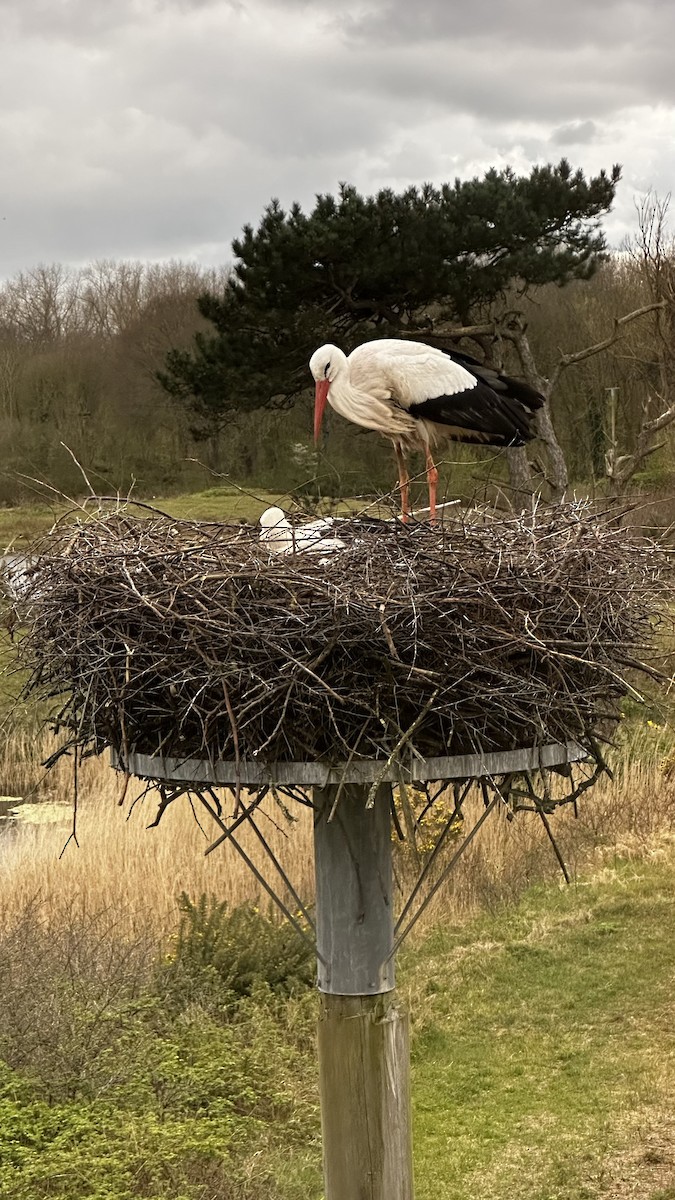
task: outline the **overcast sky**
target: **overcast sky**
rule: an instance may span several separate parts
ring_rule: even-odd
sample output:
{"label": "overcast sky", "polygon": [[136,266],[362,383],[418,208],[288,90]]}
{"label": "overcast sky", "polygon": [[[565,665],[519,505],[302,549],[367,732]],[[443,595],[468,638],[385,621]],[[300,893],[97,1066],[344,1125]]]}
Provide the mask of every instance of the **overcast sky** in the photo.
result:
{"label": "overcast sky", "polygon": [[97,258],[190,259],[210,265],[230,260],[230,242],[247,220],[255,224],[270,197],[310,206],[316,191],[333,191],[342,179],[365,191],[481,174],[489,167],[511,165],[518,171],[564,156],[590,173],[622,162],[624,175],[614,212],[605,224],[613,243],[634,227],[634,197],[652,186],[664,197],[675,182],[675,2],[668,0],[330,0],[0,0],[0,278],[42,262],[83,263]]}

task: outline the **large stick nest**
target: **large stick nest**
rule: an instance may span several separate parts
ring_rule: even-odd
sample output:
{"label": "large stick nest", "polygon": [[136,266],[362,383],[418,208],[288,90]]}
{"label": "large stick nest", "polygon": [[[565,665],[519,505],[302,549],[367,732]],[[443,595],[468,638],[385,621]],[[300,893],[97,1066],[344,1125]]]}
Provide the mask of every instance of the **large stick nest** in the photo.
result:
{"label": "large stick nest", "polygon": [[473,509],[438,526],[355,519],[338,524],[346,549],[329,554],[268,554],[252,527],[175,521],[163,515],[139,517],[120,509],[56,527],[39,545],[27,589],[28,631],[22,642],[22,658],[29,671],[28,693],[51,700],[56,721],[81,748],[97,752],[109,743],[129,752],[258,761],[382,759],[493,751],[573,739],[594,750],[608,736],[652,637],[663,587],[664,554],[654,542],[620,526],[615,516],[575,502],[518,517]]}

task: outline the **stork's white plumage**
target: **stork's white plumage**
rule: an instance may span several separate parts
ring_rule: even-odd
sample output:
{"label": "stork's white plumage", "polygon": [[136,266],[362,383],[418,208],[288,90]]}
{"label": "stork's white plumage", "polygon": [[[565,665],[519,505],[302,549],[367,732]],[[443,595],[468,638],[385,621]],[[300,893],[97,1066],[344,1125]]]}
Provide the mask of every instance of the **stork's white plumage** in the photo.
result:
{"label": "stork's white plumage", "polygon": [[316,383],[314,434],[318,441],[326,402],[347,419],[363,427],[377,431],[393,440],[398,463],[403,520],[409,512],[408,477],[404,454],[416,448],[425,452],[431,520],[435,519],[437,473],[430,449],[446,440],[502,447],[523,445],[534,436],[532,418],[545,399],[529,384],[510,378],[460,352],[443,351],[417,342],[385,338],[360,345],[348,357],[338,347],[327,343],[312,354],[309,366]]}
{"label": "stork's white plumage", "polygon": [[309,552],[316,553],[328,553],[345,548],[345,543],[341,538],[326,536],[332,532],[333,518],[322,518],[294,528],[281,508],[274,506],[265,511],[260,518],[260,540],[270,553],[296,554]]}

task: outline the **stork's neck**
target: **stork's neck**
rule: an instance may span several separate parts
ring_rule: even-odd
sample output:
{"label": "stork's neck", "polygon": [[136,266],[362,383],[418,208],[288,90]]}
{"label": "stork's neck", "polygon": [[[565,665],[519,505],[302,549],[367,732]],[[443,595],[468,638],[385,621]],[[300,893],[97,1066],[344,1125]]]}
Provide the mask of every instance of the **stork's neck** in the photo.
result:
{"label": "stork's neck", "polygon": [[328,401],[333,409],[352,422],[368,429],[380,430],[381,426],[374,414],[373,407],[373,397],[352,384],[350,377],[349,365],[346,360],[344,365],[337,373],[335,377],[331,382],[328,393]]}

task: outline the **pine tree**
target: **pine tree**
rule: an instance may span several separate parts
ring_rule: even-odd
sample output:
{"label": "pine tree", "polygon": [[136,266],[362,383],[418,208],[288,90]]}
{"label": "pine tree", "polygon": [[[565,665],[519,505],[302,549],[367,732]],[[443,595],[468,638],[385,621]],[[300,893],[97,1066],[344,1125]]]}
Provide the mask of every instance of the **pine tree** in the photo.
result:
{"label": "pine tree", "polygon": [[307,359],[320,343],[332,340],[348,351],[362,340],[424,331],[432,318],[436,328],[480,321],[514,282],[524,293],[533,286],[589,278],[605,256],[606,245],[599,221],[611,206],[620,176],[619,166],[588,180],[565,161],[535,168],[525,177],[508,169],[452,185],[411,187],[399,194],[387,189],[367,198],[345,183],[336,197],[321,194],[308,215],[296,204],[286,213],[275,199],[269,204],[256,230],[248,224],[233,245],[236,262],[223,294],[205,293],[199,300],[200,313],[212,323],[213,332],[197,334],[191,351],[170,351],[160,381],[169,392],[187,403],[205,428],[213,430],[232,412],[283,403],[308,384]]}

